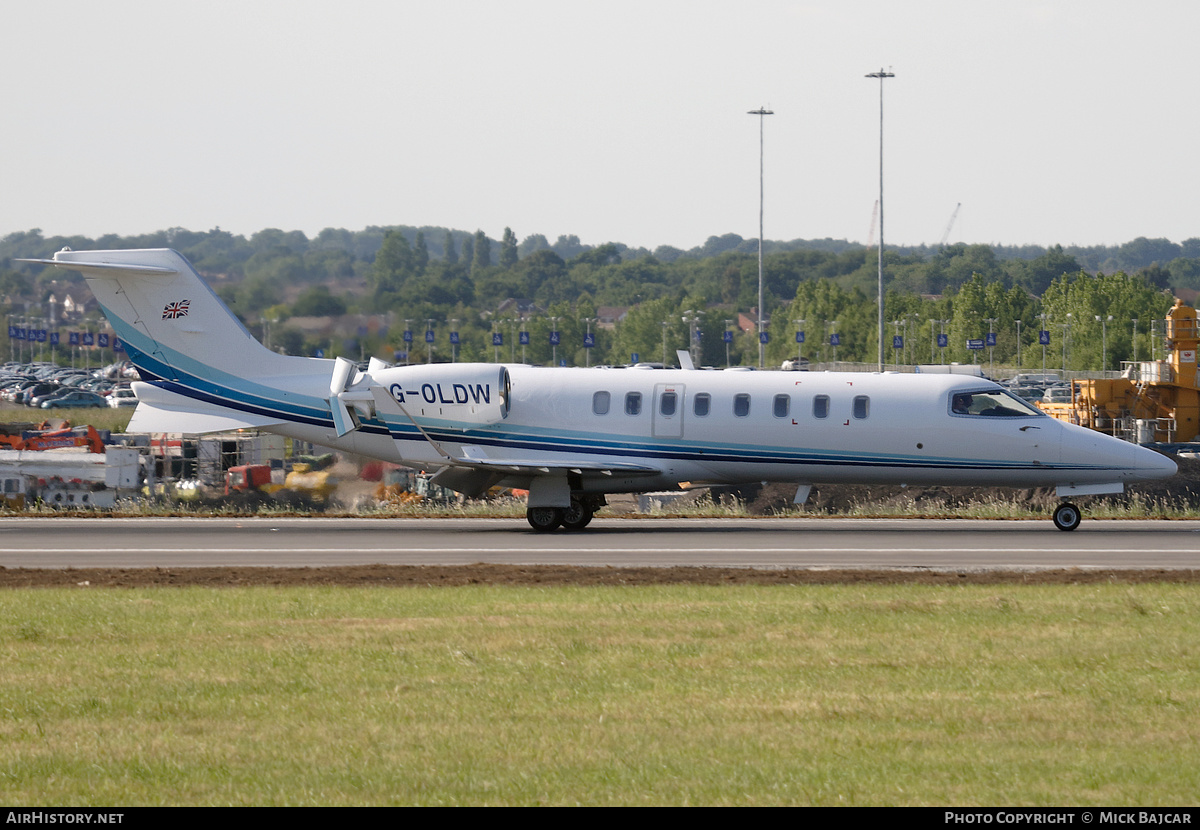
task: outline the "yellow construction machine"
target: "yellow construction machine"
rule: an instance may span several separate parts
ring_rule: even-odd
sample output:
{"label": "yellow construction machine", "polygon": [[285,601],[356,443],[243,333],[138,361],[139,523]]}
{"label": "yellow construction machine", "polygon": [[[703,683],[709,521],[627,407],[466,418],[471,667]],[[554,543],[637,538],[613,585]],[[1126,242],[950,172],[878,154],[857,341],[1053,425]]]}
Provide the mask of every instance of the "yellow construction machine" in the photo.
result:
{"label": "yellow construction machine", "polygon": [[1055,403],[1038,403],[1039,407],[1054,417],[1141,444],[1156,443],[1184,443],[1194,441],[1200,429],[1200,391],[1197,387],[1197,346],[1199,340],[1196,310],[1177,301],[1166,317],[1166,346],[1168,354],[1165,360],[1126,363],[1121,376],[1116,378],[1080,379],[1071,382],[1071,401]]}

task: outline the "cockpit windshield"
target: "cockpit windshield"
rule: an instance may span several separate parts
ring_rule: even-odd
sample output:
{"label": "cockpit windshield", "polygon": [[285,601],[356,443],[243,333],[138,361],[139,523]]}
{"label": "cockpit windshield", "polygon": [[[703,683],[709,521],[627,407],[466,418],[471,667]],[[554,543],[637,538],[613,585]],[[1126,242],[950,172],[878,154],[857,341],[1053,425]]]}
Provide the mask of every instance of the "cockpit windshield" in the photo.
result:
{"label": "cockpit windshield", "polygon": [[1018,397],[1006,391],[994,389],[968,392],[956,391],[950,395],[950,409],[952,414],[967,416],[996,417],[1042,417],[1045,413]]}

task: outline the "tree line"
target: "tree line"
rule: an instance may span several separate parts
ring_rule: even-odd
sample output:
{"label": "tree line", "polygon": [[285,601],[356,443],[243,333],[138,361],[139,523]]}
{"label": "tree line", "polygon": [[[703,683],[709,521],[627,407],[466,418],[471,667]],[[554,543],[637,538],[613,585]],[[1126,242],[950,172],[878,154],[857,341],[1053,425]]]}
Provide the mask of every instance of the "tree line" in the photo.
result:
{"label": "tree line", "polygon": [[[36,229],[0,239],[0,293],[12,308],[46,301],[53,280],[73,279],[63,273],[11,262],[18,257],[47,257],[60,248],[174,247],[186,255],[248,326],[292,354],[394,355],[407,350],[411,360],[501,360],[558,361],[572,365],[674,359],[675,349],[691,347],[703,365],[756,365],[759,335],[737,328],[738,313],[757,319],[757,242],[727,233],[693,249],[633,249],[619,243],[585,246],[574,236],[560,236],[553,244],[537,233],[522,240],[508,227],[500,239],[446,228],[401,226],[324,230],[311,239],[301,232],[266,229],[247,238],[217,229],[200,233],[178,228],[134,237],[44,237]],[[887,363],[971,361],[1040,366],[1044,349],[1050,365],[1081,369],[1117,368],[1122,360],[1151,356],[1151,320],[1160,321],[1172,301],[1164,289],[1200,284],[1200,241],[1139,240],[1109,248],[1011,248],[983,245],[885,249]],[[875,300],[876,252],[843,240],[768,242],[764,266],[764,311],[769,341],[765,347],[769,366],[801,354],[809,360],[875,362],[877,344]],[[383,315],[386,325],[317,339],[289,320],[345,314]],[[628,310],[614,329],[599,327],[599,310],[608,306]],[[501,310],[509,298],[529,301],[540,311]],[[995,343],[981,352],[966,348],[971,339]],[[1049,331],[1050,345],[1037,342],[1040,331]],[[596,345],[583,348],[589,330]],[[1126,266],[1102,271],[1101,264]]]}

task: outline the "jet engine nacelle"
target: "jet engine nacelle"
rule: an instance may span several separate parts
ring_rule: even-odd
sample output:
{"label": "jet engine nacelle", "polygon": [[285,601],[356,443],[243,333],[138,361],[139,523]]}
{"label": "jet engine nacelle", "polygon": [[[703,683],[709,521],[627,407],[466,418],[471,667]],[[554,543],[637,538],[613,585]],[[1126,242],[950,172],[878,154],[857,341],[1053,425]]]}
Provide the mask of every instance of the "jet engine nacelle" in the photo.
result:
{"label": "jet engine nacelle", "polygon": [[378,384],[411,417],[443,418],[480,424],[496,423],[508,416],[511,384],[507,368],[493,364],[465,364],[429,364],[417,366],[395,367],[371,373],[373,384]]}

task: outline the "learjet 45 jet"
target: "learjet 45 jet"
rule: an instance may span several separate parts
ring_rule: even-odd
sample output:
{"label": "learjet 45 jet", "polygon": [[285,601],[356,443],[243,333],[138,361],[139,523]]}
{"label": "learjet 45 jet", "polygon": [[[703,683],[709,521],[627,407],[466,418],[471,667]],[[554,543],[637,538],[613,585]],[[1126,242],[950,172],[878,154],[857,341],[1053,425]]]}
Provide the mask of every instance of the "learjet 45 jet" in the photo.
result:
{"label": "learjet 45 jet", "polygon": [[259,344],[178,252],[167,249],[85,251],[63,249],[50,260],[28,260],[82,272],[141,376],[130,431],[199,433],[254,428],[435,473],[431,482],[476,497],[497,486],[528,489],[527,520],[536,531],[582,530],[609,494],[766,482],[796,484],[796,502],[803,503],[814,484],[833,483],[1055,487],[1061,502],[1053,516],[1059,530],[1074,530],[1081,518],[1072,496],[1123,492],[1125,484],[1174,474],[1177,465],[1157,452],[1053,419],[989,381],[969,376],[633,368],[553,368],[477,363],[394,366],[372,358],[365,370],[346,358],[324,359],[279,355]]}

